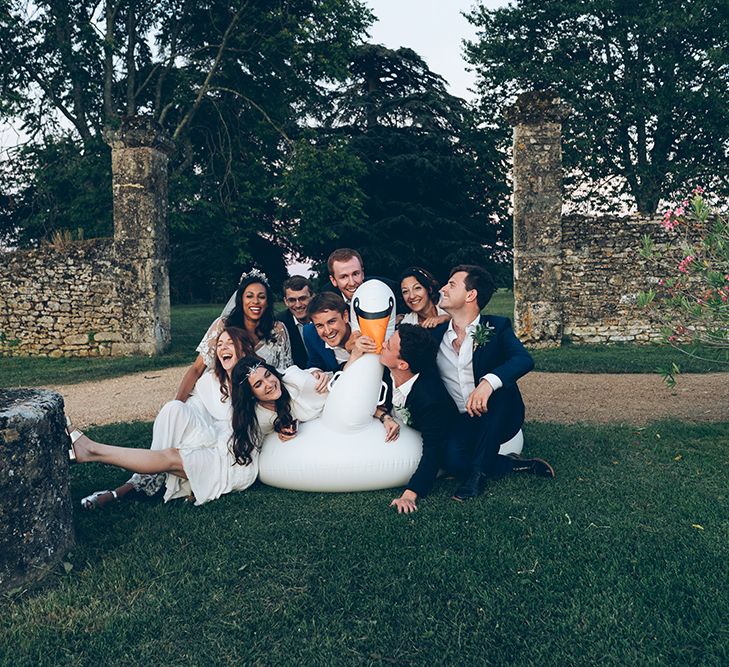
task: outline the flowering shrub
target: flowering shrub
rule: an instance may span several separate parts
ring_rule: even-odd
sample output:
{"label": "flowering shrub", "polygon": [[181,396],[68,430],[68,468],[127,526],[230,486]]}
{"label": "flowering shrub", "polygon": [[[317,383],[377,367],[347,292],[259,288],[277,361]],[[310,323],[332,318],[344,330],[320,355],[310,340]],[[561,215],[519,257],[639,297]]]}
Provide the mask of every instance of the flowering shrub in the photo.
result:
{"label": "flowering shrub", "polygon": [[[650,308],[663,324],[662,332],[666,341],[675,346],[688,341],[698,345],[722,348],[729,351],[729,222],[726,215],[712,209],[707,202],[702,188],[696,187],[688,198],[665,212],[660,226],[673,235],[668,243],[657,245],[652,237],[645,235],[642,240],[641,255],[655,266],[655,274],[665,274],[658,282],[658,288],[639,294],[638,305]],[[674,363],[673,369],[663,372],[670,384],[674,383],[673,374],[680,370]],[[698,357],[695,349],[687,352]]]}

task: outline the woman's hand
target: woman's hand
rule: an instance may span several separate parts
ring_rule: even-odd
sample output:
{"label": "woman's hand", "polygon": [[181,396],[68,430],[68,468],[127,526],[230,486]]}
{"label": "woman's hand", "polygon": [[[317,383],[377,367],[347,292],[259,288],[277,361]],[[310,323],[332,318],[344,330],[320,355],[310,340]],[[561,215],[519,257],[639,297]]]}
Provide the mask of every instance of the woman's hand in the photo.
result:
{"label": "woman's hand", "polygon": [[296,429],[282,429],[278,434],[279,439],[284,442],[288,441],[296,437],[297,433]]}
{"label": "woman's hand", "polygon": [[328,385],[331,378],[333,374],[329,372],[325,372],[317,369],[311,371],[311,375],[315,378],[316,382],[315,388],[316,392],[321,394],[325,393],[329,391]]}
{"label": "woman's hand", "polygon": [[424,328],[434,328],[440,325],[440,324],[448,322],[451,318],[450,314],[441,315],[427,318],[419,324]]}
{"label": "woman's hand", "polygon": [[386,435],[385,438],[385,442],[390,442],[395,441],[399,437],[400,425],[390,414],[385,414],[383,418],[382,422],[385,428]]}

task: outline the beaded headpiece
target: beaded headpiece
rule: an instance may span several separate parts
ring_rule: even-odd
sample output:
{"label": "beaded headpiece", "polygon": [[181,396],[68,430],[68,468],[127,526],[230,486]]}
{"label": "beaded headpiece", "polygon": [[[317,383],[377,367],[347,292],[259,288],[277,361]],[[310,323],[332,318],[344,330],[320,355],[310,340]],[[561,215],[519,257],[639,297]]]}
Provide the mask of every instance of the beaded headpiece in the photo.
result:
{"label": "beaded headpiece", "polygon": [[248,278],[254,278],[258,280],[267,285],[269,285],[268,279],[265,273],[256,268],[254,268],[247,272],[242,273],[239,282],[240,285],[243,281]]}
{"label": "beaded headpiece", "polygon": [[263,362],[259,361],[251,366],[241,381],[237,384],[242,384],[257,370],[263,366]]}

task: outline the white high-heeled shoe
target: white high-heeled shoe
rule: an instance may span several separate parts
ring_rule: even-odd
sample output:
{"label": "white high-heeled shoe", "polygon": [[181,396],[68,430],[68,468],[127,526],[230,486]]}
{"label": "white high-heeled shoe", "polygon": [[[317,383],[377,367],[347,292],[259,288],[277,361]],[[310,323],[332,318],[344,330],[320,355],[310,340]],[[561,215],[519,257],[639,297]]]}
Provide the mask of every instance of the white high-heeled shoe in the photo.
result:
{"label": "white high-heeled shoe", "polygon": [[72,426],[70,418],[67,416],[65,416],[66,426],[66,432],[69,437],[71,441],[71,446],[68,451],[69,459],[71,463],[77,463],[77,458],[75,453],[74,444],[78,439],[84,435],[80,430],[76,429],[69,431]]}

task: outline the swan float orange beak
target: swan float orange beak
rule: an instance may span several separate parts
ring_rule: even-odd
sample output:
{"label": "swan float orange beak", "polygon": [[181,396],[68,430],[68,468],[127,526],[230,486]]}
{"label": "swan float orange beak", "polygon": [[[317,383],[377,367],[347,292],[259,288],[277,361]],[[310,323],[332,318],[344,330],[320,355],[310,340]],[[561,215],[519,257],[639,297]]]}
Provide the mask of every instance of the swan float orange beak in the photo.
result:
{"label": "swan float orange beak", "polygon": [[372,280],[364,283],[360,286],[354,296],[352,304],[352,310],[357,319],[361,333],[375,340],[377,353],[381,351],[382,345],[386,337],[388,327],[394,314],[395,301],[393,293],[385,284],[378,280]]}

